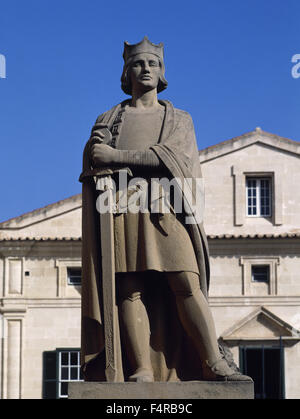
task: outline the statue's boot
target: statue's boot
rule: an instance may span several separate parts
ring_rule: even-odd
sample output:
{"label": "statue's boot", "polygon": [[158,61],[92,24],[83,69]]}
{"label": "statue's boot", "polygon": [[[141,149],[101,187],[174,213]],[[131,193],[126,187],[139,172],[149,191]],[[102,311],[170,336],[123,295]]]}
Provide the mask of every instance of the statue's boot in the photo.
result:
{"label": "statue's boot", "polygon": [[134,382],[154,382],[154,378],[152,370],[147,369],[143,368],[139,368],[135,373],[129,377],[129,381]]}
{"label": "statue's boot", "polygon": [[206,363],[207,364],[204,368],[203,375],[203,379],[209,381],[251,381],[253,380],[249,377],[240,373],[240,372],[229,367],[225,359],[222,358],[211,364],[207,360]]}

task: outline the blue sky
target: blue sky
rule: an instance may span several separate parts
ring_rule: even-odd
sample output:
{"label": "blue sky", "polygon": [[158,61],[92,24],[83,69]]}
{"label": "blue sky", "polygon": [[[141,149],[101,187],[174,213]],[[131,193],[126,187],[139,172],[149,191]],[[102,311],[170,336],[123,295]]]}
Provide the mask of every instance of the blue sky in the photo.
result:
{"label": "blue sky", "polygon": [[1,158],[0,173],[1,191],[0,222],[81,192],[79,179],[82,151],[96,117],[126,97],[120,88],[123,42],[137,43],[147,34],[154,43],[163,42],[165,46],[166,77],[169,83],[168,89],[160,94],[161,99],[170,99],[176,107],[187,110],[193,117],[199,148],[204,148],[260,127],[265,130],[300,142],[300,79],[291,77],[292,55],[300,53],[300,0],[188,0],[184,1],[170,0],[144,2],[133,0],[109,2],[100,0],[0,0],[0,53],[6,57],[6,79],[0,79],[0,122]]}

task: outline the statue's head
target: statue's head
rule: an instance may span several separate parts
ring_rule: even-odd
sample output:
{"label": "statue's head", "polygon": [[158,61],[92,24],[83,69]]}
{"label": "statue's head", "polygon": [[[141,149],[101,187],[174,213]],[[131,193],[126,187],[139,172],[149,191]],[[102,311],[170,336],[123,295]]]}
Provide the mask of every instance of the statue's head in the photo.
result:
{"label": "statue's head", "polygon": [[123,91],[127,94],[132,95],[132,81],[131,72],[135,64],[139,58],[145,59],[149,62],[153,61],[154,66],[157,64],[159,72],[157,79],[157,84],[156,88],[158,93],[164,90],[167,86],[167,82],[164,76],[165,72],[164,62],[163,57],[163,44],[156,45],[150,42],[146,35],[143,40],[136,44],[131,45],[127,42],[124,42],[124,54],[123,52],[124,63],[123,72],[121,78],[121,86]]}

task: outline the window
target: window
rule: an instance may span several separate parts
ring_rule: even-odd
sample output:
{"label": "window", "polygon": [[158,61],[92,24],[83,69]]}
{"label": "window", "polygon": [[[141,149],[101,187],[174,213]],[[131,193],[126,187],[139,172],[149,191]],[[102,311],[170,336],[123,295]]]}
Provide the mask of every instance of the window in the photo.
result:
{"label": "window", "polygon": [[258,347],[244,346],[240,346],[240,366],[241,372],[251,377],[254,382],[254,387],[255,399],[285,399],[284,368],[284,349],[281,340],[277,347],[256,346]]}
{"label": "window", "polygon": [[251,275],[252,281],[257,282],[264,282],[268,283],[270,278],[270,266],[268,265],[252,265],[251,268]]}
{"label": "window", "polygon": [[80,351],[76,350],[71,351],[67,350],[63,350],[58,352],[59,375],[58,380],[58,398],[64,398],[68,397],[68,382],[73,381],[80,381],[82,378],[80,374]]}
{"label": "window", "polygon": [[67,268],[68,285],[81,285],[81,268]]}
{"label": "window", "polygon": [[271,178],[260,178],[246,177],[246,194],[247,204],[246,202],[247,214],[248,216],[269,217],[271,216]]}
{"label": "window", "polygon": [[[274,161],[265,161],[260,163],[257,161],[253,160],[250,165],[243,161],[243,164],[238,164],[231,167],[231,171],[234,181],[234,187],[233,191],[234,195],[234,224],[237,226],[241,226],[245,224],[247,217],[247,223],[252,222],[251,217],[256,217],[267,218],[266,221],[271,222],[275,225],[282,225],[284,220],[283,213],[283,184],[284,180],[280,173],[274,171]],[[267,180],[269,184],[269,204],[270,215],[268,216],[250,214],[250,209],[248,209],[248,193],[247,180],[262,180]],[[256,212],[258,211],[257,207],[261,200],[257,200],[256,205]],[[249,196],[250,199],[249,206],[251,206],[252,202],[251,196]]]}
{"label": "window", "polygon": [[249,296],[277,295],[278,289],[278,271],[280,264],[280,258],[276,257],[242,256],[239,261],[242,268],[241,277],[242,275],[242,295]]}
{"label": "window", "polygon": [[80,349],[58,349],[55,351],[48,351],[43,354],[43,399],[68,398],[68,383],[72,381],[81,381],[83,380],[80,369]]}

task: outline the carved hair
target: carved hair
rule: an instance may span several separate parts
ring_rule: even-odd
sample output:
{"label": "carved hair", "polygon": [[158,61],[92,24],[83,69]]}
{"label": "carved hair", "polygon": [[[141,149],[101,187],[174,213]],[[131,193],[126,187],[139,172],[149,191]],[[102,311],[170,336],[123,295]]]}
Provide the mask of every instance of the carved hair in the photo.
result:
{"label": "carved hair", "polygon": [[[124,65],[123,70],[123,72],[121,78],[121,87],[124,92],[129,95],[132,95],[132,86],[131,79],[130,75],[131,65],[133,61],[133,57],[130,57]],[[166,89],[168,83],[164,76],[164,74],[165,70],[164,65],[160,58],[158,58],[160,67],[162,71],[159,80],[157,88],[158,93]]]}

